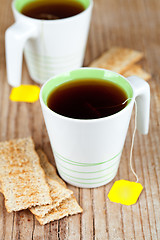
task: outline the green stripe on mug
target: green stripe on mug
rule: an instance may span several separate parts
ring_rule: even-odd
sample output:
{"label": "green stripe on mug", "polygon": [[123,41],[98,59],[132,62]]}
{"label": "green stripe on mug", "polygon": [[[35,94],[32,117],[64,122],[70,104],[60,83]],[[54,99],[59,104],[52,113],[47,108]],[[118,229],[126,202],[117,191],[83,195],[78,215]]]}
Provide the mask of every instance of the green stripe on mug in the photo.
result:
{"label": "green stripe on mug", "polygon": [[103,172],[108,170],[109,169],[113,168],[117,168],[117,166],[118,165],[114,164],[111,166],[101,170],[95,171],[91,171],[93,172],[87,171],[88,172],[85,171],[81,172],[83,171],[78,171],[71,169],[68,168],[63,166],[63,165],[58,162],[56,162],[59,167],[60,165],[60,167],[69,171],[72,172],[86,174],[91,174]]}
{"label": "green stripe on mug", "polygon": [[[102,176],[95,178],[81,178],[72,176],[66,173],[60,169],[59,170],[60,172],[65,175],[75,179],[84,180],[88,180],[86,181],[90,180],[88,181],[93,180],[100,179],[105,177],[109,175],[112,175],[113,173],[112,171],[110,174],[106,174]],[[115,170],[115,172],[116,172],[116,171]]]}
{"label": "green stripe on mug", "polygon": [[66,158],[59,154],[54,150],[55,157],[56,155],[60,160],[72,165],[82,166],[86,167],[91,166],[95,166],[107,163],[108,162],[110,162],[117,157],[122,153],[122,150],[116,155],[110,159],[107,160],[102,162],[94,163],[82,163],[73,161]]}
{"label": "green stripe on mug", "polygon": [[[88,184],[89,185],[94,185],[106,182],[111,181],[114,177],[116,173],[114,174],[110,177],[105,179],[106,180],[95,182],[82,182],[71,179],[69,178],[71,177],[65,176],[65,178],[66,178],[73,182],[86,185]],[[62,177],[64,175],[62,174],[61,174],[60,170],[59,172]]]}

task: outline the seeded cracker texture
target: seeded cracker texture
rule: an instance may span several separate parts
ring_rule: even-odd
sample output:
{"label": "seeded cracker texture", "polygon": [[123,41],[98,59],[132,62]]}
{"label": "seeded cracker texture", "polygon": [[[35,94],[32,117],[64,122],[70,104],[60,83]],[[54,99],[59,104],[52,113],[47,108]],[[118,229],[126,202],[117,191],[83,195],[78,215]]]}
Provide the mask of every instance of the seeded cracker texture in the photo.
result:
{"label": "seeded cracker texture", "polygon": [[52,203],[52,200],[50,196],[50,192],[49,187],[46,181],[44,172],[40,165],[39,158],[34,148],[34,144],[32,138],[25,138],[23,139],[17,139],[9,141],[4,142],[0,142],[0,179],[2,191],[5,197],[5,204],[8,212],[17,211],[29,208],[33,206],[39,205],[43,205]]}
{"label": "seeded cracker texture", "polygon": [[38,220],[41,225],[44,225],[52,221],[61,219],[62,218],[67,216],[76,214],[81,213],[83,212],[82,208],[79,205],[76,200],[74,196],[72,195],[71,197],[61,202],[61,203],[58,207],[54,209],[49,213],[45,215],[45,216],[41,218],[37,216],[35,216],[37,220]]}
{"label": "seeded cracker texture", "polygon": [[131,49],[118,47],[112,47],[112,48],[105,52],[97,59],[92,62],[89,66],[90,67],[94,67],[106,69],[114,71],[118,73],[122,74],[128,70],[132,65],[142,59],[144,55],[142,52]]}
{"label": "seeded cracker texture", "polygon": [[70,197],[73,193],[72,191],[66,188],[58,182],[48,177],[46,177],[48,184],[50,188],[50,195],[52,199],[52,203],[48,205],[32,207],[30,210],[34,215],[41,217],[43,217],[49,212],[53,209],[59,206],[62,201]]}
{"label": "seeded cracker texture", "polygon": [[40,160],[41,167],[42,167],[46,175],[47,176],[52,179],[55,180],[61,184],[65,187],[66,187],[66,184],[65,183],[57,174],[56,168],[49,162],[47,157],[45,153],[40,149],[38,149],[37,152],[39,156]]}

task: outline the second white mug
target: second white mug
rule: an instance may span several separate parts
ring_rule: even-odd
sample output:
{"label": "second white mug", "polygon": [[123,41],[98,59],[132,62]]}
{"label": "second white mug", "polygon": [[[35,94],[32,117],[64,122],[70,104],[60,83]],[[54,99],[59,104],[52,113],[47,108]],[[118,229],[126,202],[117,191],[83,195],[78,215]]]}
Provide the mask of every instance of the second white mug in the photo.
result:
{"label": "second white mug", "polygon": [[56,20],[41,20],[28,17],[22,14],[21,11],[24,6],[31,1],[29,0],[15,0],[12,4],[12,9],[16,22],[11,27],[7,29],[5,38],[6,44],[6,52],[7,74],[9,84],[13,86],[19,86],[21,82],[22,59],[24,50],[25,57],[30,76],[35,81],[42,84],[51,77],[63,72],[81,67],[83,63],[91,16],[93,4],[93,0],[76,0],[84,6],[85,10],[75,16]]}

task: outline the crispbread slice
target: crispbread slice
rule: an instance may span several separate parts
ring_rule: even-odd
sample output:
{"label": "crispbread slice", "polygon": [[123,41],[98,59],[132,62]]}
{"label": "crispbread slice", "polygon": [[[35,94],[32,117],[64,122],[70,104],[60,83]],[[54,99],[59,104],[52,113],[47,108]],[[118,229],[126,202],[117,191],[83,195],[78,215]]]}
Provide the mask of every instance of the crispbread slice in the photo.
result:
{"label": "crispbread slice", "polygon": [[128,70],[131,66],[132,65],[141,59],[142,59],[143,55],[143,53],[132,49],[118,47],[114,47],[105,52],[97,59],[92,62],[89,66],[89,67],[93,67],[102,68],[114,71],[118,73],[122,74]]}
{"label": "crispbread slice", "polygon": [[137,64],[132,65],[125,73],[124,71],[123,75],[126,77],[132,76],[134,75],[139,77],[147,81],[151,78],[151,75],[144,70],[143,70],[141,66]]}
{"label": "crispbread slice", "polygon": [[33,140],[30,138],[26,138],[22,139],[17,139],[9,141],[4,142],[0,142],[0,179],[1,183],[2,191],[5,197],[5,204],[8,212],[17,211],[28,208],[33,206],[40,205],[51,204],[52,200],[50,196],[49,186],[48,186],[46,181],[44,172],[40,165],[39,158],[36,152],[35,152]]}
{"label": "crispbread slice", "polygon": [[64,181],[57,175],[56,168],[49,162],[45,153],[40,149],[38,149],[37,152],[39,156],[40,160],[41,167],[44,169],[46,175],[52,179],[57,181],[65,187],[66,187],[66,185]]}
{"label": "crispbread slice", "polygon": [[48,177],[46,177],[48,184],[50,188],[50,195],[52,199],[52,203],[48,205],[32,207],[30,210],[33,214],[37,216],[42,217],[53,209],[59,206],[60,203],[64,200],[70,197],[73,193],[72,191],[66,188],[58,182]]}
{"label": "crispbread slice", "polygon": [[61,203],[58,207],[54,209],[49,213],[47,214],[43,217],[42,218],[35,216],[37,220],[38,220],[41,225],[44,225],[52,221],[61,219],[62,218],[66,216],[73,215],[78,213],[82,213],[83,211],[83,210],[79,205],[76,200],[74,196],[72,195],[71,197],[67,199],[62,202]]}

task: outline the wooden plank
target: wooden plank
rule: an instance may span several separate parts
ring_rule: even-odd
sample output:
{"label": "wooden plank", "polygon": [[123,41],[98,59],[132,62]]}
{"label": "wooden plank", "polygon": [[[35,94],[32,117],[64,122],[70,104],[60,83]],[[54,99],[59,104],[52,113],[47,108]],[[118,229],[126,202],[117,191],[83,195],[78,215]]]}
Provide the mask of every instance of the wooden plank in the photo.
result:
{"label": "wooden plank", "polygon": [[92,190],[93,198],[93,207],[94,223],[95,235],[97,240],[106,240],[108,237],[108,235],[106,227],[106,212],[105,197],[104,193],[105,187],[100,187],[96,189],[94,189]]}
{"label": "wooden plank", "polygon": [[26,211],[15,212],[13,230],[13,235],[12,239],[21,239],[23,240],[28,239],[32,239],[33,227],[33,215],[28,211],[30,210],[26,210]]}
{"label": "wooden plank", "polygon": [[92,198],[92,190],[90,189],[81,189],[80,192],[81,200],[80,198],[80,203],[83,209],[83,214],[81,216],[81,236],[82,240],[86,240],[85,239],[89,240],[94,239],[95,236],[94,235],[95,230],[94,229],[94,223],[93,225],[94,219],[93,213]]}
{"label": "wooden plank", "polygon": [[[129,235],[130,237],[131,235],[132,239],[144,239],[144,235],[142,229],[143,228],[142,223],[140,212],[139,204],[138,201],[135,205],[131,206],[123,206],[123,209],[126,211],[124,215],[123,213],[124,223],[124,227],[125,239],[128,239]],[[125,162],[126,162],[124,166],[121,167],[120,166],[121,171],[125,169],[126,169],[125,180],[135,181],[135,178],[131,171],[130,164],[130,154],[131,142],[133,134],[133,130],[135,126],[134,119],[133,117],[131,124],[128,134],[126,144],[124,150],[124,154],[123,153],[122,157],[124,156]],[[135,169],[135,157],[134,151],[136,147],[134,144],[132,163],[133,167],[138,175],[138,177],[142,176],[140,167]],[[137,134],[135,137],[135,144],[136,142],[136,138]],[[122,172],[121,177],[122,179],[123,173],[123,172]],[[127,169],[125,166],[125,165],[127,165]],[[141,183],[141,179],[140,177],[140,181]]]}
{"label": "wooden plank", "polygon": [[[76,240],[80,240],[80,236],[81,220],[81,214],[77,214],[79,215],[76,215],[69,217],[68,222],[68,235],[70,239]],[[73,191],[74,195],[76,198],[79,204],[81,205],[80,200],[80,190],[76,187],[74,187],[70,185],[68,185],[69,189],[71,189]]]}
{"label": "wooden plank", "polygon": [[[133,211],[132,206],[122,206],[121,214],[122,216],[122,220],[124,235],[124,239],[130,239],[128,238],[135,239],[135,232],[133,222]],[[131,141],[131,136],[132,135],[128,134],[125,145],[120,164],[119,171],[119,178],[121,179],[128,180],[132,180],[130,179],[129,178],[129,174],[130,170],[129,161]]]}
{"label": "wooden plank", "polygon": [[113,203],[109,202],[107,205],[108,213],[108,223],[109,235],[109,239],[124,239],[123,227],[121,217],[121,205],[117,206]]}

